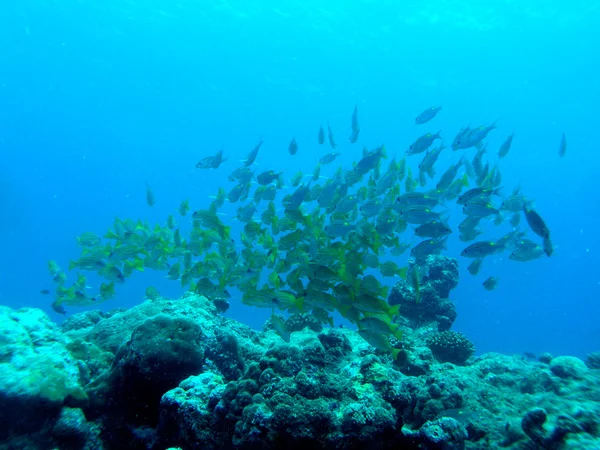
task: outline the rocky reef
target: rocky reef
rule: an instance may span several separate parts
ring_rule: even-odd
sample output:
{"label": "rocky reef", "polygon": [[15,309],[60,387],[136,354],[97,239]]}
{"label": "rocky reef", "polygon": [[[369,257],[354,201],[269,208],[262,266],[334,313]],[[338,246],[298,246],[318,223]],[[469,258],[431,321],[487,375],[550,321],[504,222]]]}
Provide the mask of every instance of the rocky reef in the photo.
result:
{"label": "rocky reef", "polygon": [[129,310],[116,310],[109,313],[89,312],[74,315],[60,326],[51,322],[41,310],[0,308],[0,408],[4,413],[0,415],[0,449],[43,449],[275,449],[279,448],[346,449],[585,449],[600,448],[600,370],[598,354],[589,355],[587,364],[575,357],[545,355],[536,360],[490,353],[477,356],[467,337],[448,329],[457,314],[447,295],[455,285],[456,263],[441,256],[429,260],[430,269],[422,288],[422,303],[410,305],[411,288],[398,284],[389,301],[401,303],[403,338],[394,345],[402,350],[395,361],[388,352],[376,351],[352,329],[323,327],[305,314],[289,317],[290,342],[286,342],[268,325],[261,333],[221,315],[219,306],[205,297],[189,294],[176,301],[157,297]]}

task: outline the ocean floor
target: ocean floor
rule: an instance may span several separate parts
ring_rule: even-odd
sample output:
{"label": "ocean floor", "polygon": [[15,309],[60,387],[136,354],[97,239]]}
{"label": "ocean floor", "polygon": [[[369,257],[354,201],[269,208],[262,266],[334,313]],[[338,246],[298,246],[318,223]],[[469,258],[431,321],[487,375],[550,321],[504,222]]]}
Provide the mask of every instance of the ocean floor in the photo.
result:
{"label": "ocean floor", "polygon": [[103,313],[94,311],[72,315],[61,325],[54,324],[41,310],[0,308],[0,449],[276,449],[280,448],[343,449],[600,449],[600,354],[591,354],[585,362],[572,356],[511,356],[489,353],[473,357],[473,346],[464,335],[449,330],[448,320],[429,321],[418,315],[400,319],[404,336],[393,345],[401,350],[394,361],[390,353],[376,350],[351,329],[325,327],[311,315],[297,314],[286,320],[289,343],[268,323],[262,333],[222,316],[225,304],[192,293],[176,300],[162,299],[148,300],[134,308]]}

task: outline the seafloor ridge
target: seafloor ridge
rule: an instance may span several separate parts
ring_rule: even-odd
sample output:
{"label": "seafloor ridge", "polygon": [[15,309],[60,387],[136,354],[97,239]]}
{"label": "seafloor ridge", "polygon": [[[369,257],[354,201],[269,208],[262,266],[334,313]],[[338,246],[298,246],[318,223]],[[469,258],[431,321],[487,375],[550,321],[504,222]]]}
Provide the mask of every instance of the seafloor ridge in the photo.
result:
{"label": "seafloor ridge", "polygon": [[442,256],[429,256],[420,304],[413,301],[411,290],[402,279],[391,292],[389,303],[401,305],[402,341],[394,340],[394,346],[401,349],[395,361],[390,353],[375,350],[353,330],[343,327],[329,328],[308,314],[294,314],[285,321],[289,339],[268,325],[262,333],[221,315],[228,303],[190,293],[177,300],[157,298],[130,309],[75,314],[59,326],[38,309],[0,307],[0,449],[260,449],[498,449],[600,449],[600,353],[589,355],[585,363],[571,356],[508,356],[492,353],[475,356],[473,344],[463,335],[450,330],[457,313],[448,296],[458,280],[456,260]]}

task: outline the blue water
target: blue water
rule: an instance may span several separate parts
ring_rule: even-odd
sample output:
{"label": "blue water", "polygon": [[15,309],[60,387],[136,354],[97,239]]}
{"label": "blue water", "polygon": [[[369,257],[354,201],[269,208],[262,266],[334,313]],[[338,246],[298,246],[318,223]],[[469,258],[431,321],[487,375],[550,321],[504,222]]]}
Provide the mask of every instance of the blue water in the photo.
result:
{"label": "blue water", "polygon": [[[259,167],[295,173],[299,168],[310,174],[319,157],[329,150],[315,143],[320,124],[331,123],[346,167],[359,158],[362,144],[372,147],[385,142],[389,152],[401,154],[422,132],[441,130],[448,144],[461,126],[487,124],[497,119],[499,130],[490,134],[489,147],[495,150],[513,129],[516,135],[509,156],[499,163],[506,191],[520,184],[551,228],[556,255],[527,263],[510,262],[505,254],[486,259],[481,274],[474,278],[465,271],[469,261],[460,258],[462,280],[452,295],[460,315],[454,328],[468,334],[480,352],[549,352],[582,356],[600,348],[600,230],[598,120],[600,85],[598,58],[600,11],[596,1],[444,1],[394,2],[289,0],[202,1],[34,0],[4,4],[0,11],[0,221],[0,305],[42,307],[55,321],[63,318],[49,308],[52,298],[38,292],[53,287],[45,263],[52,258],[64,267],[79,255],[75,237],[85,230],[104,235],[116,215],[162,223],[188,197],[193,209],[206,208],[218,186],[231,187],[225,178],[263,135],[265,143],[258,158]],[[165,296],[179,297],[178,283],[165,280],[164,273],[147,271],[133,276],[103,308],[129,307],[142,302],[147,285],[157,286]],[[234,297],[229,315],[258,328],[271,312],[245,307]],[[199,171],[194,163],[223,147],[229,160],[218,171]],[[358,105],[362,129],[358,146],[347,144],[353,105]],[[443,111],[428,125],[414,126],[414,117],[428,106],[443,104]],[[500,277],[498,289],[486,292],[480,283],[491,274]],[[145,182],[153,187],[158,202],[151,209],[145,202]],[[448,151],[439,158],[438,174],[459,156]],[[564,159],[557,157],[561,133],[566,132],[569,145]],[[301,149],[294,158],[287,154],[287,145],[295,135]],[[446,254],[458,256],[463,245],[454,237]],[[235,209],[226,206],[227,220],[235,227]],[[321,173],[327,177],[336,169],[335,163]],[[502,234],[490,228],[490,240]],[[416,168],[419,155],[409,161]]]}

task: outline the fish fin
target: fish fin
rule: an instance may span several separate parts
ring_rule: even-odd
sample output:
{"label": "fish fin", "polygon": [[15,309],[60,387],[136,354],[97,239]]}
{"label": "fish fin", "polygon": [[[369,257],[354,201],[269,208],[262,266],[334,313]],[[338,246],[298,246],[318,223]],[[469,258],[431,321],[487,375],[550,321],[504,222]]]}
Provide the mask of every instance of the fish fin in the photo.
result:
{"label": "fish fin", "polygon": [[384,159],[387,159],[387,150],[384,144],[382,144],[382,148],[381,155]]}
{"label": "fish fin", "polygon": [[468,175],[469,174],[465,173],[462,178],[461,181],[462,186],[464,187],[468,187],[469,185],[468,179]]}
{"label": "fish fin", "polygon": [[408,267],[401,267],[398,272],[398,276],[405,280],[406,280],[407,277]]}
{"label": "fish fin", "polygon": [[305,311],[304,306],[304,297],[299,297],[301,298],[298,298],[292,302],[293,307],[297,309],[298,311],[303,312]]}
{"label": "fish fin", "polygon": [[402,331],[398,329],[394,334],[393,334],[396,339],[401,340],[402,340],[403,335]]}
{"label": "fish fin", "polygon": [[400,305],[398,304],[399,305],[391,306],[388,311],[390,316],[398,316],[399,314],[400,309]]}

